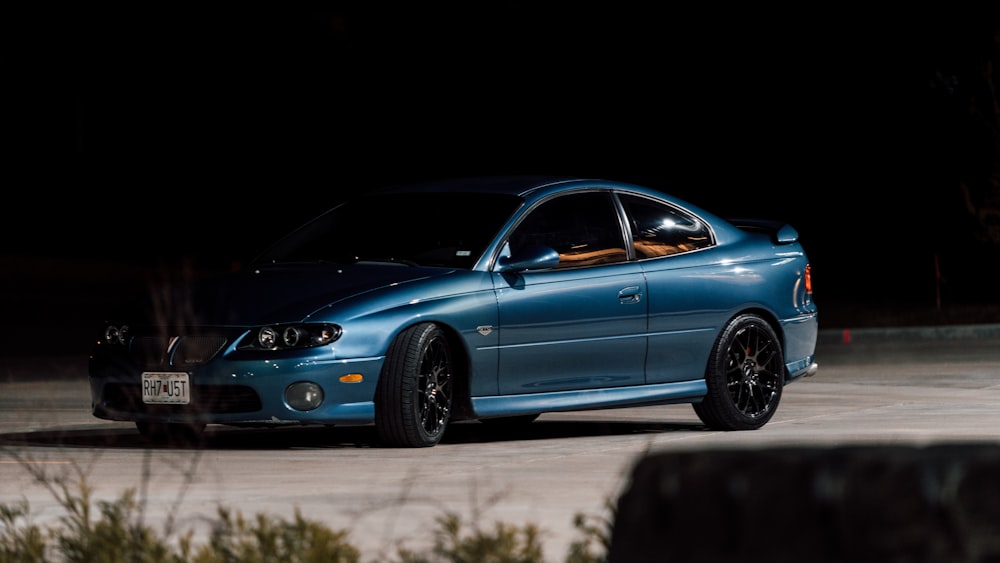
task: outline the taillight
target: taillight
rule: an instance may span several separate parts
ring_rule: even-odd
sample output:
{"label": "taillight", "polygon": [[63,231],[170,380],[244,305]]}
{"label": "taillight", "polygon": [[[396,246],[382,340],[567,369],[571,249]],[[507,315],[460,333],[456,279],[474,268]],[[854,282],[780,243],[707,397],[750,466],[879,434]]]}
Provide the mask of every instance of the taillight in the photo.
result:
{"label": "taillight", "polygon": [[804,281],[804,287],[807,294],[812,294],[811,268],[811,264],[807,264],[804,270],[804,275],[803,273]]}

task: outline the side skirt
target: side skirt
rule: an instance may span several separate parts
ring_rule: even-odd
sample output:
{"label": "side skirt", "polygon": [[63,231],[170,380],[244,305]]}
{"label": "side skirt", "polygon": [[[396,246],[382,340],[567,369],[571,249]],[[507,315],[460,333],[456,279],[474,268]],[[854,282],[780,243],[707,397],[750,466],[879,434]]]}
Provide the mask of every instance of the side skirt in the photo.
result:
{"label": "side skirt", "polygon": [[476,417],[510,416],[550,412],[607,409],[665,404],[698,402],[707,392],[707,386],[704,379],[690,381],[660,384],[584,390],[495,396],[475,397],[471,399],[473,411]]}

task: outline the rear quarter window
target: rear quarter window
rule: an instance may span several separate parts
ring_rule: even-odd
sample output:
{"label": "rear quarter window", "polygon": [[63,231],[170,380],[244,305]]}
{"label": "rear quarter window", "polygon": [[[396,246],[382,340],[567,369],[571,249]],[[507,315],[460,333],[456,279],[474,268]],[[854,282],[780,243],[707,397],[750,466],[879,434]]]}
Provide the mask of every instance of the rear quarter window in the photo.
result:
{"label": "rear quarter window", "polygon": [[662,202],[635,196],[620,194],[620,199],[627,215],[633,240],[633,246],[639,259],[660,257],[707,248],[715,244],[711,229],[699,218],[681,209]]}

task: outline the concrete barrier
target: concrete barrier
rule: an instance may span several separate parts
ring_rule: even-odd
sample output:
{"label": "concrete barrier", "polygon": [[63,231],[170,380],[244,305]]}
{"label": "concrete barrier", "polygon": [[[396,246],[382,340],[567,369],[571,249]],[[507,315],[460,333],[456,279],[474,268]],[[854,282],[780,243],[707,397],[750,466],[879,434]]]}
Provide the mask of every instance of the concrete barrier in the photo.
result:
{"label": "concrete barrier", "polygon": [[872,446],[662,453],[645,456],[635,464],[630,485],[618,500],[608,557],[609,563],[742,562],[973,562],[1000,561],[1000,444],[952,444],[922,447]]}

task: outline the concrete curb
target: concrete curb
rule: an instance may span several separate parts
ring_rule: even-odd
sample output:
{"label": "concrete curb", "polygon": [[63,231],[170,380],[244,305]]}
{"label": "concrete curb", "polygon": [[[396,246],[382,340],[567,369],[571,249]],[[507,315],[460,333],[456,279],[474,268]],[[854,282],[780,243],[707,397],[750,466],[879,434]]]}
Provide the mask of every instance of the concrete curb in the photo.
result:
{"label": "concrete curb", "polygon": [[859,342],[923,341],[1000,339],[1000,324],[969,324],[967,325],[953,325],[910,327],[867,328],[851,329],[823,329],[819,331],[817,344],[845,344]]}
{"label": "concrete curb", "polygon": [[759,451],[670,452],[647,455],[633,467],[631,487],[619,498],[608,559],[609,563],[680,562],[786,562],[905,561],[909,562],[996,561],[1000,556],[1000,488],[995,477],[1000,471],[1000,445],[971,443],[921,447],[877,446],[825,448],[781,448]]}

